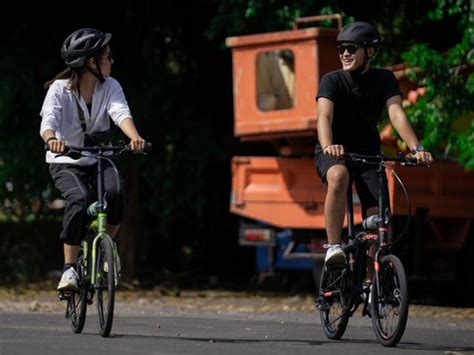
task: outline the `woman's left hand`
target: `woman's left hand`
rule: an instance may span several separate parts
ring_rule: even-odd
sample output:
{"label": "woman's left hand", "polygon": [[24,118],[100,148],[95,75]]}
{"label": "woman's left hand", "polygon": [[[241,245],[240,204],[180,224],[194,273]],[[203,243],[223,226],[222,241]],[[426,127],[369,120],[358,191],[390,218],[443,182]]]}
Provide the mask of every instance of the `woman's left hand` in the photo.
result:
{"label": "woman's left hand", "polygon": [[131,149],[134,151],[143,151],[145,147],[146,142],[143,138],[139,137],[133,139],[131,139],[130,144]]}

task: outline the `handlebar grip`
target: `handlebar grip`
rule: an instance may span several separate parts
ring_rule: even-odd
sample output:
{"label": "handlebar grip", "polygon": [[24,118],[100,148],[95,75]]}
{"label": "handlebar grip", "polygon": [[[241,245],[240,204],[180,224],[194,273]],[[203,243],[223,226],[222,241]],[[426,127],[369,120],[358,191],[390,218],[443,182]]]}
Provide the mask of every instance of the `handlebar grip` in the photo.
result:
{"label": "handlebar grip", "polygon": [[[152,143],[150,142],[145,142],[145,145],[143,151],[145,153],[151,152],[152,150]],[[127,150],[132,151],[131,144],[126,144],[126,146],[125,146]]]}
{"label": "handlebar grip", "polygon": [[[64,154],[65,154],[69,152],[70,151],[70,147],[66,145],[64,148],[65,148],[64,152],[59,154]],[[46,152],[50,151],[49,146],[47,143],[44,143],[44,151]],[[60,153],[56,153],[58,154]]]}
{"label": "handlebar grip", "polygon": [[409,157],[404,159],[406,159],[405,163],[403,163],[403,165],[412,167],[415,166],[429,168],[431,168],[431,164],[426,164],[421,162],[415,157]]}
{"label": "handlebar grip", "polygon": [[408,164],[416,165],[420,164],[418,163],[418,159],[415,157],[407,157],[406,159],[405,157],[407,165]]}
{"label": "handlebar grip", "polygon": [[144,149],[144,152],[151,152],[152,150],[152,143],[150,142],[146,142]]}

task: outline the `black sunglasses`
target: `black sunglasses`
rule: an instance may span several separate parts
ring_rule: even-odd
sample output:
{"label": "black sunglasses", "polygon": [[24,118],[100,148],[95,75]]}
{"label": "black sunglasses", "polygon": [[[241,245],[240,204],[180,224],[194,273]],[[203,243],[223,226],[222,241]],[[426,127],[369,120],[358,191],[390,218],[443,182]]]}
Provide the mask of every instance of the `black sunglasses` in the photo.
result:
{"label": "black sunglasses", "polygon": [[348,44],[350,45],[338,45],[337,48],[339,54],[344,54],[347,49],[348,53],[352,55],[355,54],[360,47],[360,46],[352,44]]}

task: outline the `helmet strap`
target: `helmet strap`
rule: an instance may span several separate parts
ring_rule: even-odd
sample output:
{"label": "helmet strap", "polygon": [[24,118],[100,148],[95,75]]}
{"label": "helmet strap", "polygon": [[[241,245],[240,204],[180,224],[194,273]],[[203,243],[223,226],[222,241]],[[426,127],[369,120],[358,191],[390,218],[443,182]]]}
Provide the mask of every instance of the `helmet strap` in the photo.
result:
{"label": "helmet strap", "polygon": [[105,79],[101,71],[100,66],[100,59],[98,55],[95,55],[94,58],[96,62],[97,71],[96,71],[92,69],[88,66],[86,64],[86,69],[91,73],[98,79],[100,83],[104,83],[105,81]]}
{"label": "helmet strap", "polygon": [[374,55],[370,56],[369,56],[367,47],[364,47],[364,58],[363,62],[358,68],[353,71],[352,70],[353,75],[357,77],[361,75],[366,69],[367,65]]}

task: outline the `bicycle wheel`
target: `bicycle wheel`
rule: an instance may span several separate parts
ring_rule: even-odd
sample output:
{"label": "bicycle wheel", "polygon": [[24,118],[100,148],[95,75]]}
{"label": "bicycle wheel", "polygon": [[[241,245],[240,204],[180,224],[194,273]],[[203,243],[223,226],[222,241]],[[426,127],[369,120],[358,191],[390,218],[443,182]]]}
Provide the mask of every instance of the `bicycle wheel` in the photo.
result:
{"label": "bicycle wheel", "polygon": [[351,301],[351,297],[348,285],[347,269],[330,269],[325,266],[321,277],[320,292],[318,301],[319,305],[321,321],[325,335],[330,339],[337,340],[341,338],[347,327],[350,315]]}
{"label": "bicycle wheel", "polygon": [[408,316],[408,305],[407,280],[404,268],[399,258],[393,255],[387,255],[381,259],[379,275],[379,288],[375,282],[372,292],[371,312],[374,329],[377,337],[381,344],[385,346],[395,346],[400,340],[405,330]]}
{"label": "bicycle wheel", "polygon": [[114,265],[113,252],[110,238],[107,237],[102,239],[99,245],[97,257],[97,267],[96,271],[97,279],[97,308],[100,332],[103,337],[108,337],[111,331],[113,319],[115,294],[114,269]]}
{"label": "bicycle wheel", "polygon": [[83,267],[82,257],[78,259],[77,270],[79,276],[78,285],[79,289],[71,294],[67,302],[67,317],[71,322],[71,327],[74,333],[81,333],[83,329],[85,323],[87,308],[87,286],[85,283],[83,276],[84,276]]}

